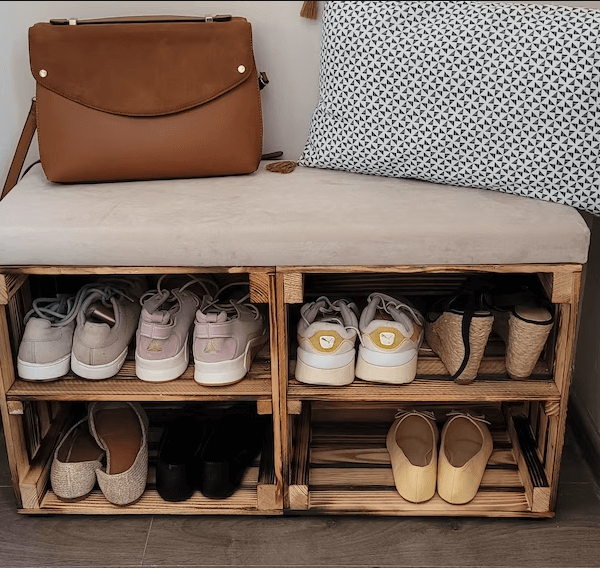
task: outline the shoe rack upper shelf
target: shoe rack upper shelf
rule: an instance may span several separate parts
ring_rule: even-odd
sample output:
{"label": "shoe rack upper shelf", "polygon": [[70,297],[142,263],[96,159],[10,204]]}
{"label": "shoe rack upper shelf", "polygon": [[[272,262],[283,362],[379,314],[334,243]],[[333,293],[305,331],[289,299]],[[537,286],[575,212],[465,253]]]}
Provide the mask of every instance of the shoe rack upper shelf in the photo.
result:
{"label": "shoe rack upper shelf", "polygon": [[451,380],[447,370],[439,357],[432,354],[424,343],[419,355],[416,378],[409,384],[379,384],[356,379],[349,386],[327,386],[302,383],[294,379],[295,360],[290,362],[290,376],[288,384],[288,395],[289,399],[331,401],[339,400],[354,401],[379,401],[418,402],[424,400],[439,402],[453,401],[470,402],[484,401],[491,402],[536,400],[558,402],[560,398],[560,393],[551,376],[551,370],[544,360],[539,360],[529,380],[514,380],[507,377],[504,357],[498,350],[498,341],[491,341],[487,351],[492,352],[482,360],[477,379],[469,385],[458,384]]}
{"label": "shoe rack upper shelf", "polygon": [[194,365],[189,366],[181,377],[170,382],[153,383],[142,381],[136,377],[134,361],[127,360],[118,374],[113,378],[95,381],[80,378],[71,373],[58,381],[40,382],[25,381],[17,379],[7,393],[7,400],[44,400],[83,401],[87,400],[172,401],[270,400],[272,391],[270,362],[267,360],[268,346],[259,353],[247,375],[240,381],[231,385],[209,386],[201,385],[194,381]]}

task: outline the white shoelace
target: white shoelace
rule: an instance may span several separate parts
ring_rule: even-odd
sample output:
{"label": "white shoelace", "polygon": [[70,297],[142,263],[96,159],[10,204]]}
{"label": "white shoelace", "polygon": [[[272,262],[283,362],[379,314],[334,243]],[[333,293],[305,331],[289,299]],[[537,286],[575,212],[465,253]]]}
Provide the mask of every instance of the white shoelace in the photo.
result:
{"label": "white shoelace", "polygon": [[250,297],[250,291],[246,295],[239,299],[230,299],[223,302],[219,301],[219,297],[224,290],[236,286],[249,286],[249,282],[234,282],[224,286],[218,290],[213,298],[205,303],[201,308],[202,313],[215,312],[224,312],[227,314],[228,320],[230,315],[235,315],[240,316],[241,314],[240,306],[244,307],[253,313],[255,319],[259,319],[260,315],[260,311],[252,302],[248,301]]}
{"label": "white shoelace", "polygon": [[[216,283],[211,279],[198,277],[190,274],[185,274],[189,279],[189,281],[177,289],[163,289],[162,285],[165,278],[174,275],[164,274],[158,280],[156,289],[150,290],[144,293],[140,298],[140,303],[143,307],[145,301],[149,298],[157,295],[164,296],[161,305],[166,302],[171,301],[177,302],[167,311],[172,314],[178,310],[181,303],[181,298],[179,294],[194,284],[199,284],[203,289],[206,297],[212,298],[211,293],[206,285],[209,284],[217,288]],[[200,298],[194,294],[198,300],[198,306],[200,303]]]}
{"label": "white shoelace", "polygon": [[99,282],[90,283],[81,287],[74,296],[64,295],[59,295],[55,298],[39,298],[33,301],[32,308],[26,315],[24,319],[25,323],[33,316],[48,320],[53,327],[62,327],[72,322],[78,315],[80,311],[85,311],[93,301],[100,301],[104,306],[111,307],[109,300],[113,297],[118,295],[132,302],[135,301],[127,295],[124,290],[116,286],[124,282],[131,287],[131,282],[124,279],[114,278]]}
{"label": "white shoelace", "polygon": [[424,326],[424,319],[423,315],[408,304],[395,299],[380,293],[373,293],[368,296],[367,302],[370,303],[374,297],[379,297],[381,300],[380,308],[393,318],[393,314],[389,308],[393,308],[398,311],[406,313],[412,317],[413,321],[421,326]]}
{"label": "white shoelace", "polygon": [[357,311],[356,305],[352,302],[347,304],[344,300],[338,300],[331,302],[326,296],[322,296],[313,302],[307,304],[305,308],[301,313],[301,317],[308,327],[312,323],[305,317],[304,313],[317,303],[322,300],[326,302],[326,306],[319,307],[318,312],[324,315],[326,317],[321,317],[319,321],[327,323],[331,323],[339,325],[343,327],[347,330],[355,330],[362,345],[362,340],[359,329],[357,327],[350,325],[346,325],[342,318],[337,315],[342,313],[341,312],[340,302],[344,302],[350,311]]}

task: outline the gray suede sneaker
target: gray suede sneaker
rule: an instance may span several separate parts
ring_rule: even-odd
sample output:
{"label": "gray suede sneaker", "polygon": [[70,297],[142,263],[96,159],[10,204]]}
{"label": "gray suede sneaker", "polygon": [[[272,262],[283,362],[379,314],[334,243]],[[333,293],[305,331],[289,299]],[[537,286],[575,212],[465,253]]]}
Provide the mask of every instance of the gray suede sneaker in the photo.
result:
{"label": "gray suede sneaker", "polygon": [[247,373],[256,354],[268,339],[267,327],[263,316],[258,307],[248,301],[249,293],[238,299],[221,300],[224,290],[231,286],[248,285],[248,283],[234,283],[223,287],[216,295],[216,299],[205,303],[196,313],[193,348],[196,382],[206,385],[222,385],[234,383],[244,378]]}
{"label": "gray suede sneaker", "polygon": [[70,369],[71,350],[76,317],[75,302],[75,296],[60,294],[54,298],[38,298],[33,301],[33,307],[25,316],[25,330],[19,348],[17,360],[17,371],[20,378],[33,381],[46,381],[55,380],[67,374]]}
{"label": "gray suede sneaker", "polygon": [[134,336],[139,319],[141,308],[139,300],[148,287],[145,277],[135,276],[127,277],[109,277],[100,279],[95,283],[84,286],[74,334],[71,359],[71,368],[74,373],[86,379],[104,379],[114,376],[121,368],[126,358],[129,344]]}
{"label": "gray suede sneaker", "polygon": [[[163,289],[163,281],[167,275],[163,275],[158,281],[156,289],[147,292],[139,299],[142,307],[136,335],[135,363],[137,377],[147,382],[163,382],[178,378],[187,369],[189,361],[189,333],[197,310],[203,302],[210,298],[210,293],[205,283],[212,284],[216,290],[217,286],[212,280],[188,275],[189,281],[180,287]],[[198,283],[203,289],[199,296],[188,288]]]}

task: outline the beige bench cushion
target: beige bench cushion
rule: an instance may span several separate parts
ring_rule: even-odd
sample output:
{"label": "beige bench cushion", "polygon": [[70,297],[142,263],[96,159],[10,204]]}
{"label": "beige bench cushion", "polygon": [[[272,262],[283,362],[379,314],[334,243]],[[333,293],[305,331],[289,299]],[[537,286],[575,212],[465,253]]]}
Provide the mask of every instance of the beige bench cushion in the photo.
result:
{"label": "beige bench cushion", "polygon": [[590,234],[582,215],[572,207],[493,191],[302,167],[287,175],[267,172],[264,161],[254,174],[231,177],[119,183],[59,185],[47,181],[40,166],[35,166],[0,203],[0,265],[198,266],[365,265],[586,263]]}

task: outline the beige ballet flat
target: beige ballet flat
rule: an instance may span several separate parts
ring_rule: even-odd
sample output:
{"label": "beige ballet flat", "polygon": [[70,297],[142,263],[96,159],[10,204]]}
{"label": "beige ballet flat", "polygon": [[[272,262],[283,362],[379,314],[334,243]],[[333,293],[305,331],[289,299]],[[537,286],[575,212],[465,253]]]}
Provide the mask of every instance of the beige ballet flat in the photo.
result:
{"label": "beige ballet flat", "polygon": [[493,441],[485,420],[481,417],[463,413],[450,413],[451,418],[446,422],[442,430],[437,479],[437,490],[440,497],[451,504],[464,504],[472,500],[476,495],[493,448]]}
{"label": "beige ballet flat", "polygon": [[390,456],[395,484],[399,494],[408,501],[415,503],[427,501],[434,496],[436,487],[438,430],[433,413],[414,411],[399,411],[387,435],[386,444]]}

